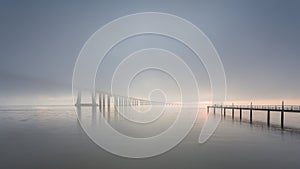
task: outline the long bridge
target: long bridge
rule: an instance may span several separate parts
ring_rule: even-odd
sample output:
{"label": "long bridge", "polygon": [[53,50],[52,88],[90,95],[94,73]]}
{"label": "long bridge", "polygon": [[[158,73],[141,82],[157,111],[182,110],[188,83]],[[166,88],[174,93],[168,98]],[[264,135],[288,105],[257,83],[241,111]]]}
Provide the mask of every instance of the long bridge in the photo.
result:
{"label": "long bridge", "polygon": [[226,110],[231,110],[232,116],[233,119],[234,117],[235,110],[239,110],[240,118],[240,120],[242,120],[243,112],[243,110],[246,110],[250,112],[249,114],[250,116],[250,123],[252,123],[253,117],[253,111],[266,111],[267,113],[267,125],[270,126],[270,113],[273,112],[279,112],[281,113],[280,118],[281,116],[281,127],[283,130],[284,126],[284,116],[285,112],[294,113],[300,113],[300,106],[298,105],[285,105],[283,100],[281,105],[254,105],[253,106],[252,101],[250,105],[233,105],[235,104],[229,105],[216,105],[207,106],[207,111],[209,114],[209,110],[212,108],[215,115],[216,109],[220,109],[222,114],[223,114],[225,118],[226,114]]}
{"label": "long bridge", "polygon": [[113,105],[114,106],[130,106],[151,105],[172,105],[172,103],[168,103],[155,101],[147,100],[139,98],[124,96],[113,94],[106,92],[101,91],[91,92],[91,103],[82,103],[82,92],[80,91],[78,91],[77,96],[77,100],[75,104],[75,106],[98,106],[101,108],[108,107],[108,108]]}

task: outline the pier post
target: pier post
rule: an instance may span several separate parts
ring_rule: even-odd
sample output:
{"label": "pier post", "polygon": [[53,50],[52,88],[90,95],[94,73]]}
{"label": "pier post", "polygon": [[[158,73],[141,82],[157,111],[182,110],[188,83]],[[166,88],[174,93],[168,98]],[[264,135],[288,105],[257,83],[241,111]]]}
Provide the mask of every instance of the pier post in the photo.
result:
{"label": "pier post", "polygon": [[283,130],[284,126],[284,101],[282,101],[281,115],[281,127]]}
{"label": "pier post", "polygon": [[252,110],[253,112],[252,107],[252,103],[251,101],[250,110],[250,123],[252,123]]}
{"label": "pier post", "polygon": [[240,108],[240,122],[242,119],[242,108]]}
{"label": "pier post", "polygon": [[234,104],[232,102],[232,119],[234,119]]}
{"label": "pier post", "polygon": [[224,118],[226,115],[226,108],[224,108]]}
{"label": "pier post", "polygon": [[270,108],[267,112],[267,124],[269,128],[270,125]]}

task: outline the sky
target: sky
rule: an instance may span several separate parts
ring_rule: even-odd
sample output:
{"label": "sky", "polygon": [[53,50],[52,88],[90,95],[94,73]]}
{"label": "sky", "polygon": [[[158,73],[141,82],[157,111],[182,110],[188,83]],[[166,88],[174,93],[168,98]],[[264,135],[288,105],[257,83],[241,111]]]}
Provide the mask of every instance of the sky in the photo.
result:
{"label": "sky", "polygon": [[[72,76],[76,60],[83,45],[92,34],[107,23],[122,16],[140,12],[158,12],[169,13],[187,19],[203,31],[211,41],[218,52],[226,73],[227,87],[227,100],[234,101],[273,101],[280,104],[279,100],[288,100],[294,104],[300,104],[300,70],[299,66],[300,60],[300,1],[255,0],[201,1],[143,1],[139,0],[107,1],[17,1],[11,0],[9,1],[0,1],[0,105],[47,104],[70,104],[72,91]],[[146,37],[138,37],[128,40],[127,46],[119,45],[120,53],[149,46],[157,46],[174,49],[177,43],[162,37],[148,36]],[[200,93],[206,96],[209,90],[204,68],[196,65],[191,65],[198,77],[197,81],[202,84],[200,88]],[[114,51],[111,51],[111,57],[107,56],[106,63],[100,69],[111,71],[109,67],[117,63],[118,59],[114,59]],[[104,78],[99,74],[96,84],[100,89]],[[182,58],[192,64],[193,60],[185,53]],[[178,52],[185,50],[177,47]],[[172,45],[165,45],[164,41]]]}

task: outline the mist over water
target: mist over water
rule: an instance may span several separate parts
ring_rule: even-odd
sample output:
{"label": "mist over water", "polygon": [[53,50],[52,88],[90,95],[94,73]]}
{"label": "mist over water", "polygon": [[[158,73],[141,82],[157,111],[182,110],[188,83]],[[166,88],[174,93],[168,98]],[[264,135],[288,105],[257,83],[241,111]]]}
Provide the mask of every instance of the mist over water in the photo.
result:
{"label": "mist over water", "polygon": [[[253,0],[249,1],[233,0],[200,1],[160,0],[142,1],[138,0],[106,1],[50,1],[22,1],[0,0],[0,169],[127,169],[143,168],[156,169],[211,169],[240,169],[247,168],[300,169],[300,113],[284,112],[284,123],[282,123],[281,112],[271,112],[271,126],[267,125],[267,111],[253,111],[253,120],[250,124],[250,112],[243,109],[242,120],[238,109],[232,117],[232,110],[228,108],[225,117],[219,109],[208,114],[206,107],[196,108],[191,105],[203,103],[208,105],[217,104],[237,106],[280,105],[289,107],[294,104],[300,111],[300,71],[299,67],[300,59],[300,1],[264,0]],[[171,134],[161,137],[164,141],[151,138],[169,130]],[[111,146],[109,150],[101,144],[103,140]],[[125,137],[115,137],[117,132],[121,133]],[[29,105],[57,105],[55,106],[27,106]],[[181,109],[181,104],[189,105]]]}
{"label": "mist over water", "polygon": [[[206,109],[200,109],[198,118],[193,128],[187,136],[180,144],[164,154],[150,158],[140,159],[130,159],[117,156],[105,151],[95,144],[89,139],[80,126],[73,106],[41,106],[31,107],[27,106],[11,107],[0,107],[0,142],[1,152],[0,168],[84,168],[202,168],[261,168],[265,167],[272,168],[300,168],[299,158],[300,154],[300,134],[297,128],[300,128],[296,121],[299,120],[299,114],[291,114],[286,113],[286,126],[290,126],[294,129],[281,130],[275,126],[268,128],[266,125],[263,112],[255,112],[253,115],[254,125],[247,122],[247,111],[243,115],[243,121],[239,121],[238,113],[235,114],[235,118],[233,121],[229,110],[226,117],[222,117],[221,123],[211,138],[205,144],[198,144],[198,138],[204,121],[207,115]],[[105,120],[117,130],[125,134],[135,137],[145,137],[158,134],[163,131],[171,125],[176,115],[176,107],[169,107],[170,111],[162,116],[160,119],[146,126],[137,125],[131,124],[119,114],[113,110],[110,112],[101,112],[98,108],[94,109],[91,107],[81,107],[81,119],[90,120],[91,125],[100,124]],[[271,114],[271,123],[277,124],[280,120],[275,115]],[[198,111],[192,108],[188,111]],[[220,113],[217,111],[216,116]]]}

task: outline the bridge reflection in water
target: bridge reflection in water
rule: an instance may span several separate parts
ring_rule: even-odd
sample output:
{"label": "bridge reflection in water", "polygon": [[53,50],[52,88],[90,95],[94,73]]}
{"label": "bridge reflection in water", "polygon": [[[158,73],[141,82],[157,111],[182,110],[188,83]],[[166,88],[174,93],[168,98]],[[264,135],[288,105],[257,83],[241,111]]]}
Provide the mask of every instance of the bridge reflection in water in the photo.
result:
{"label": "bridge reflection in water", "polygon": [[[157,135],[166,130],[172,125],[178,116],[178,114],[181,111],[189,112],[198,110],[194,108],[192,109],[182,109],[181,105],[164,104],[156,105],[145,105],[147,104],[139,105],[127,105],[125,104],[116,106],[115,104],[110,104],[110,108],[106,105],[105,107],[97,105],[91,106],[83,105],[77,105],[76,108],[78,116],[79,121],[84,130],[95,131],[100,131],[104,124],[107,123],[114,129],[125,135],[133,137],[149,137]],[[139,120],[135,120],[140,116],[145,121],[141,122],[134,122]]]}
{"label": "bridge reflection in water", "polygon": [[[171,115],[167,113],[170,112],[175,118],[174,114],[177,114],[180,110],[180,104],[168,103],[164,102],[152,101],[139,98],[122,96],[109,93],[105,92],[97,92],[91,94],[91,103],[82,103],[81,92],[78,92],[76,106],[78,117],[83,127],[90,125],[96,127],[97,119],[108,122],[115,121],[124,120],[137,122],[141,124],[152,123],[156,121],[163,116],[162,120],[167,120],[163,118]],[[168,117],[168,121],[171,119],[176,120],[172,117]],[[167,122],[166,124],[164,121],[164,125],[171,124]]]}

